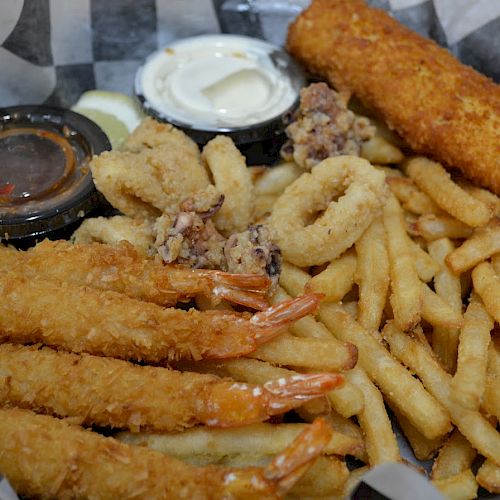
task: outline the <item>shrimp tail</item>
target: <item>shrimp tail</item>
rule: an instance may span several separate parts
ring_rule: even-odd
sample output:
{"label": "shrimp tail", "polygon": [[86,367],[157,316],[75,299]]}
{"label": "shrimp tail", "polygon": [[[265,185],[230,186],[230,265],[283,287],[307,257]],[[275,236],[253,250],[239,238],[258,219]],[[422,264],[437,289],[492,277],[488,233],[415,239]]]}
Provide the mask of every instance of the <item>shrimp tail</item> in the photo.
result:
{"label": "shrimp tail", "polygon": [[331,438],[332,430],[330,426],[324,418],[318,418],[291,443],[282,453],[278,454],[270,464],[264,469],[257,468],[242,470],[232,469],[226,473],[223,480],[226,492],[233,498],[280,498],[286,494],[314,462],[317,457],[321,454]]}
{"label": "shrimp tail", "polygon": [[206,291],[207,295],[216,300],[224,299],[237,304],[261,311],[269,307],[269,303],[266,297],[267,292],[271,284],[271,280],[267,276],[254,274],[238,274],[212,270],[196,270],[198,277],[206,279],[208,286]]}
{"label": "shrimp tail", "polygon": [[278,334],[281,328],[310,314],[314,314],[319,306],[320,301],[324,298],[324,295],[319,293],[309,293],[280,303],[265,310],[253,315],[250,321],[253,327],[255,340],[258,344],[266,342]]}
{"label": "shrimp tail", "polygon": [[330,373],[321,373],[319,374],[299,374],[286,378],[280,378],[275,380],[269,381],[264,384],[264,389],[271,394],[267,411],[268,415],[273,415],[280,414],[303,404],[307,401],[323,396],[328,392],[344,384],[344,376],[340,374]]}
{"label": "shrimp tail", "polygon": [[279,493],[284,494],[291,489],[313,462],[315,458],[319,456],[331,439],[332,433],[331,427],[323,417],[319,417],[288,446],[283,452],[276,456],[272,462],[264,469],[264,476],[268,479],[276,483]]}

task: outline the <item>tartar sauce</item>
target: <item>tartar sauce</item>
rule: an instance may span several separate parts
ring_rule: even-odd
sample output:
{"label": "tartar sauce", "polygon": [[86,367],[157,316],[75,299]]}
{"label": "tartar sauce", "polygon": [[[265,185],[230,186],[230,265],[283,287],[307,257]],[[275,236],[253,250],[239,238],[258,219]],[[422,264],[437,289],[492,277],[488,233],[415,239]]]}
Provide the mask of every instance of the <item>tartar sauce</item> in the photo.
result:
{"label": "tartar sauce", "polygon": [[265,121],[285,112],[296,102],[300,86],[289,72],[289,58],[281,49],[264,41],[243,36],[227,35],[207,35],[180,40],[166,48],[151,55],[137,74],[136,87],[140,88],[146,104],[167,119],[209,130],[230,127],[242,127]]}

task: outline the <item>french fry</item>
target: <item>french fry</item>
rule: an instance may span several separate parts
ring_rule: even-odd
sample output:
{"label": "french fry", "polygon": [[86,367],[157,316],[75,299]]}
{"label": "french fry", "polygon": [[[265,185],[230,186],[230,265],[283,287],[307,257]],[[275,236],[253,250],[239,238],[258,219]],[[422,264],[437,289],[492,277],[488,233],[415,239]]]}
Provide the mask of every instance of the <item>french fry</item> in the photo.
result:
{"label": "french fry", "polygon": [[477,498],[477,492],[478,486],[474,475],[470,469],[468,469],[458,474],[445,478],[432,480],[432,482],[441,493],[449,500],[468,500]]}
{"label": "french fry", "polygon": [[[133,434],[123,433],[116,435],[117,439],[131,445],[145,446],[195,466],[215,465],[229,467],[238,467],[266,466],[271,462],[276,452],[267,450],[280,447],[271,445],[276,436],[270,431],[277,430],[280,435],[277,442],[288,442],[287,436],[282,435],[287,433],[280,429],[281,425],[303,425],[301,424],[283,424],[279,425],[265,424],[272,428],[268,430],[255,429],[251,426],[237,429],[228,429],[226,433],[212,434],[203,428],[198,433],[164,434]],[[343,487],[348,478],[348,471],[345,463],[335,456],[320,456],[311,467],[291,490],[290,495],[328,495]],[[248,443],[252,431],[256,431],[256,439],[247,450],[232,446],[234,440],[241,439],[242,443]],[[265,441],[268,446],[258,446]],[[295,435],[295,431],[291,429],[290,435]],[[232,435],[233,430],[239,431]],[[235,454],[234,449],[239,449]]]}
{"label": "french fry", "polygon": [[289,184],[290,184],[301,175],[304,171],[293,162],[285,162],[275,166],[262,169],[256,177],[254,183],[254,192],[255,196],[268,195],[276,196],[281,194]]}
{"label": "french fry", "polygon": [[310,279],[305,288],[305,293],[314,292],[325,294],[324,301],[338,302],[350,291],[354,283],[354,276],[356,269],[356,265],[357,259],[354,250],[350,250],[331,262],[324,270]]}
{"label": "french fry", "polygon": [[457,184],[451,180],[449,173],[438,163],[422,157],[410,159],[406,165],[406,172],[423,192],[427,194],[437,205],[457,219],[466,224],[472,227],[477,227],[485,225],[491,217],[492,214],[488,206],[478,199],[474,198],[465,191]]}
{"label": "french fry", "polygon": [[303,498],[310,495],[316,497],[327,497],[335,493],[344,488],[349,476],[349,471],[344,461],[337,458],[328,456],[330,457],[318,457],[312,466],[303,475],[290,491],[290,496],[298,498]]}
{"label": "french fry", "polygon": [[419,381],[412,376],[387,350],[376,337],[365,330],[338,304],[325,304],[320,307],[319,317],[338,339],[354,343],[358,348],[360,365],[389,401],[393,403],[411,422],[418,430],[428,438],[432,439],[447,433],[451,427],[448,413],[436,399],[427,392]]}
{"label": "french fry", "polygon": [[487,414],[495,416],[498,419],[500,419],[500,391],[498,390],[500,383],[500,353],[493,340],[489,343],[488,356],[488,361],[485,388],[483,398],[482,407]]}
{"label": "french fry", "polygon": [[310,276],[307,272],[296,266],[287,262],[283,262],[281,276],[280,274],[279,282],[285,291],[293,297],[295,297],[303,293],[306,285],[310,278]]}
{"label": "french fry", "polygon": [[496,274],[492,265],[487,262],[483,262],[474,268],[472,272],[472,278],[474,289],[480,296],[488,313],[494,318],[496,322],[500,322],[500,277]]}
{"label": "french fry", "polygon": [[431,241],[442,238],[459,239],[464,239],[470,237],[473,231],[471,227],[458,220],[446,215],[426,214],[419,217],[416,221],[413,228],[416,234],[422,237],[427,241]]}
{"label": "french fry", "polygon": [[500,218],[493,218],[486,226],[476,229],[470,238],[466,240],[463,244],[448,255],[446,262],[456,275],[474,267],[495,254],[500,252]]}
{"label": "french fry", "polygon": [[408,236],[407,237],[409,246],[413,257],[416,270],[419,277],[424,283],[430,282],[439,270],[440,266],[424,249]]}
{"label": "french fry", "polygon": [[362,143],[361,146],[360,156],[366,159],[371,163],[390,164],[399,163],[404,160],[404,156],[400,149],[386,140],[381,135],[376,135],[369,140]]}
{"label": "french fry", "polygon": [[[201,461],[203,456],[212,462],[227,456],[248,455],[246,456],[274,455],[286,448],[309,424],[296,423],[278,424],[265,423],[231,428],[210,428],[203,426],[195,427],[180,433],[136,433],[124,432],[118,433],[115,437],[120,440],[135,445],[143,445],[169,455],[185,460],[190,456],[197,456]],[[335,431],[323,452],[326,455],[359,455],[363,453],[365,447],[358,440]]]}
{"label": "french fry", "polygon": [[383,216],[387,237],[387,244],[390,266],[391,291],[390,300],[395,320],[401,328],[408,330],[416,326],[420,320],[422,301],[422,291],[412,255],[408,242],[402,210],[394,196],[390,196],[383,210]]}
{"label": "french fry", "polygon": [[488,346],[491,340],[490,333],[494,326],[493,321],[476,295],[473,294],[464,316],[464,324],[461,329],[456,372],[451,383],[451,395],[456,402],[467,408],[475,410],[479,408],[485,388],[488,357]]}
{"label": "french fry", "polygon": [[[331,391],[328,396],[333,408],[345,417],[350,417],[359,413],[363,406],[363,397],[360,391],[352,384],[346,380],[343,386],[338,388],[336,391]],[[330,342],[334,341],[339,343],[339,348],[344,350],[345,344],[338,341],[326,327],[321,322],[317,321],[311,316],[306,316],[289,327],[289,331],[298,337],[323,340]],[[272,304],[278,303],[293,298],[279,286],[271,300]]]}
{"label": "french fry", "polygon": [[412,425],[410,421],[393,405],[390,405],[391,409],[397,420],[406,438],[409,443],[416,458],[421,461],[429,460],[434,457],[444,441],[444,436],[432,439],[428,439]]}
{"label": "french fry", "polygon": [[285,334],[283,334],[261,346],[246,357],[248,357],[282,365],[299,367],[313,369],[317,371],[331,371],[336,372],[350,369],[356,364],[357,358],[357,349],[353,345],[348,343],[342,344],[335,339],[325,340],[320,340],[312,338],[300,338]]}
{"label": "french fry", "polygon": [[455,430],[441,449],[433,465],[431,475],[432,479],[442,479],[456,475],[470,468],[477,454],[475,450],[464,436],[457,430]]}
{"label": "french fry", "polygon": [[[434,287],[437,295],[446,301],[454,311],[460,314],[462,311],[462,304],[461,283],[460,279],[451,272],[445,262],[446,256],[455,248],[452,242],[447,238],[442,238],[428,243],[429,255],[439,264],[440,269],[434,278]],[[459,338],[459,330],[456,328],[434,327],[432,334],[432,346],[435,353],[445,370],[450,373],[455,373]]]}
{"label": "french fry", "polygon": [[355,368],[349,371],[347,378],[362,391],[364,398],[364,406],[361,412],[357,417],[360,425],[364,433],[366,442],[366,449],[370,466],[374,466],[381,463],[400,461],[399,448],[389,420],[381,393],[368,377],[364,371],[359,368]]}
{"label": "french fry", "polygon": [[493,267],[497,275],[500,275],[500,253],[497,254],[492,256],[491,261]]}
{"label": "french fry", "polygon": [[481,201],[487,205],[495,216],[500,216],[500,198],[490,191],[486,189],[481,188],[468,182],[461,181],[457,183],[468,193],[468,194],[477,199]]}
{"label": "french fry", "polygon": [[399,329],[394,322],[388,322],[383,331],[383,337],[389,344],[392,353],[419,377],[424,385],[435,398],[449,411],[452,421],[471,444],[475,448],[484,456],[493,460],[496,464],[500,464],[500,435],[485,417],[477,411],[467,409],[454,402],[451,396],[451,376],[442,369],[427,348]]}
{"label": "french fry", "polygon": [[393,177],[385,178],[392,192],[398,199],[404,209],[416,214],[421,215],[430,213],[437,214],[441,214],[444,212],[427,195],[418,189],[411,179],[404,177]]}
{"label": "french fry", "polygon": [[455,310],[442,298],[434,292],[423,282],[421,285],[423,301],[422,302],[422,317],[429,323],[434,326],[444,328],[458,328],[462,326],[463,320],[461,313]]}
{"label": "french fry", "polygon": [[491,493],[500,493],[500,467],[496,465],[490,460],[486,460],[477,472],[476,479],[479,484],[480,485]]}
{"label": "french fry", "polygon": [[389,265],[385,229],[381,220],[376,218],[355,244],[357,256],[357,263],[355,279],[359,289],[359,297],[357,315],[358,322],[367,330],[378,330],[387,298],[389,283]]}

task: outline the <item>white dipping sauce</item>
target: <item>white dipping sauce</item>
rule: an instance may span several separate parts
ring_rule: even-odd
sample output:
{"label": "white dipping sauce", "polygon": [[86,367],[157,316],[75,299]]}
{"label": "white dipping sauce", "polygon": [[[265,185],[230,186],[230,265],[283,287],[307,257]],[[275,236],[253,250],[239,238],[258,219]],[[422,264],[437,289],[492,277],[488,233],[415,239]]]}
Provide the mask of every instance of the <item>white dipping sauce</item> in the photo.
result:
{"label": "white dipping sauce", "polygon": [[279,58],[271,57],[277,48],[269,43],[248,37],[231,35],[207,35],[177,41],[169,47],[150,56],[137,76],[139,86],[148,105],[169,119],[207,129],[215,129],[227,127],[242,127],[265,121],[285,112],[293,105],[298,96],[298,91],[292,83],[285,64],[281,63]]}

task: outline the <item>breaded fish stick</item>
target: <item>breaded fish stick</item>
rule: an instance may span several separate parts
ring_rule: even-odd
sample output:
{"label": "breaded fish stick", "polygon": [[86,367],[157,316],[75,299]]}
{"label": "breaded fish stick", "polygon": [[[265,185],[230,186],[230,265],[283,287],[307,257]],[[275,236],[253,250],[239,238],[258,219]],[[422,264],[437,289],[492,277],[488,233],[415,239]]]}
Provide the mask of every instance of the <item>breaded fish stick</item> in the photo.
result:
{"label": "breaded fish stick", "polygon": [[321,298],[319,294],[311,294],[273,306],[252,316],[248,314],[228,311],[210,311],[202,312],[192,309],[188,311],[172,308],[164,308],[155,304],[136,300],[116,292],[98,290],[40,278],[30,278],[18,271],[0,273],[0,342],[10,341],[14,343],[41,343],[73,351],[153,363],[163,363],[176,359],[226,358],[244,355],[256,349],[258,345],[275,337],[285,326],[315,310]]}
{"label": "breaded fish stick", "polygon": [[280,498],[300,477],[328,443],[331,433],[325,421],[319,418],[266,468],[225,468],[212,466],[194,467],[150,449],[128,445],[48,416],[36,415],[27,411],[15,409],[0,409],[0,473],[5,475],[20,495],[45,499],[62,498],[122,499],[129,498],[165,499]]}
{"label": "breaded fish stick", "polygon": [[56,280],[99,289],[116,291],[135,298],[166,306],[174,305],[180,301],[186,301],[198,294],[202,294],[219,300],[224,299],[261,310],[267,308],[268,304],[264,297],[271,283],[269,278],[263,275],[243,274],[233,274],[214,270],[192,269],[171,265],[165,265],[152,259],[145,259],[132,245],[125,241],[112,245],[98,243],[82,244],[72,244],[65,240],[52,241],[46,240],[25,252],[17,251],[11,248],[0,247],[0,271],[15,269],[27,276],[40,278],[45,277]]}
{"label": "breaded fish stick", "polygon": [[312,399],[320,397],[343,382],[343,375],[323,374],[295,375],[262,385],[237,383],[233,380],[210,375],[170,370],[165,368],[136,365],[117,359],[57,352],[51,349],[3,344],[0,348],[0,374],[8,383],[0,385],[0,404],[24,408],[61,417],[70,417],[81,424],[113,427],[135,431],[149,430],[177,431],[199,424],[221,427],[229,427],[259,422],[297,407]]}
{"label": "breaded fish stick", "polygon": [[363,0],[314,0],[290,27],[288,38],[288,50],[309,70],[325,78],[339,90],[353,93],[368,107],[378,112],[391,128],[396,130],[416,152],[428,155],[449,166],[459,168],[466,176],[500,195],[500,87],[487,78],[461,63],[431,40],[426,39],[408,29],[381,10],[368,7]]}

